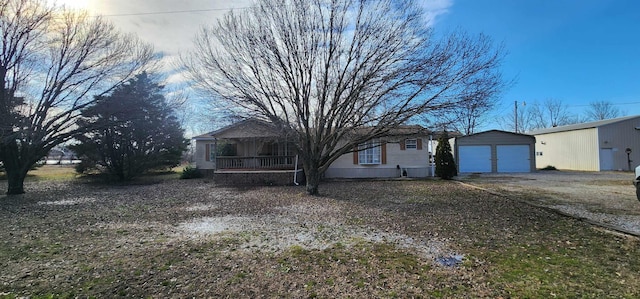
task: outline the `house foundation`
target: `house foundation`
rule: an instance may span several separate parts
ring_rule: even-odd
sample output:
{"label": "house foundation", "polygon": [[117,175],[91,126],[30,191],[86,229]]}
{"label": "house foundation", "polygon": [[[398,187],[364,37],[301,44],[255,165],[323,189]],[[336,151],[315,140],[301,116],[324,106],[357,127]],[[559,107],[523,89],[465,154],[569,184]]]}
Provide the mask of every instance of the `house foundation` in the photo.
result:
{"label": "house foundation", "polygon": [[253,185],[269,186],[276,185],[286,185],[305,184],[305,179],[304,172],[301,168],[297,170],[259,170],[255,171],[243,170],[218,170],[213,173],[213,179],[216,184],[223,185]]}

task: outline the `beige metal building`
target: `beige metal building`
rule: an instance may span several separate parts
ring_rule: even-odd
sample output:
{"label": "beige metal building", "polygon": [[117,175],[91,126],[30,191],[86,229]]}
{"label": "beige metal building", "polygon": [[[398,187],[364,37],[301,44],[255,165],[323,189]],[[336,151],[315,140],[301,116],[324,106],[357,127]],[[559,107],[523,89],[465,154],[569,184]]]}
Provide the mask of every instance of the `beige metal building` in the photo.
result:
{"label": "beige metal building", "polygon": [[483,132],[455,138],[454,147],[454,154],[457,164],[459,173],[479,173],[498,172],[502,173],[531,172],[535,171],[536,167],[534,155],[534,149],[535,139],[533,136],[497,130]]}
{"label": "beige metal building", "polygon": [[640,115],[626,117],[538,130],[528,133],[536,137],[535,154],[537,167],[553,166],[558,169],[590,171],[631,170],[640,162]]}

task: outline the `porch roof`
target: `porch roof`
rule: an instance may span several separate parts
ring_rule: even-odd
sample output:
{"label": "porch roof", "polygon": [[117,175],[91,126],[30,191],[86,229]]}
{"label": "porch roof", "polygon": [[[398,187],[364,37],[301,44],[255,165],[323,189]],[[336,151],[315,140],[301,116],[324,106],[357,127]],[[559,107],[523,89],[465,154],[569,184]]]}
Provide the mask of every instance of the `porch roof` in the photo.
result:
{"label": "porch roof", "polygon": [[218,130],[193,137],[194,140],[204,140],[227,139],[237,139],[260,138],[278,138],[282,136],[274,126],[267,122],[255,119],[247,119],[242,121],[225,127]]}

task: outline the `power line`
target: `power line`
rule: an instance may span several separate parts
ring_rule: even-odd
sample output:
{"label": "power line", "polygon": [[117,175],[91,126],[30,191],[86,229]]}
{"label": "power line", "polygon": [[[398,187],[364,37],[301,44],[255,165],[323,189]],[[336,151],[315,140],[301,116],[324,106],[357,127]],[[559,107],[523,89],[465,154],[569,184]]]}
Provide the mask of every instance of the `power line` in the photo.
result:
{"label": "power line", "polygon": [[[611,105],[617,106],[620,105],[629,105],[640,104],[640,102],[633,102],[621,103],[617,103],[611,102]],[[566,105],[569,107],[587,107],[592,105],[590,104],[582,104],[578,105]]]}
{"label": "power line", "polygon": [[193,13],[201,12],[222,11],[226,11],[236,9],[247,9],[251,7],[237,7],[233,8],[220,8],[204,9],[182,10],[155,12],[126,13],[118,14],[99,15],[105,17],[117,17],[132,16],[153,15],[170,14]]}

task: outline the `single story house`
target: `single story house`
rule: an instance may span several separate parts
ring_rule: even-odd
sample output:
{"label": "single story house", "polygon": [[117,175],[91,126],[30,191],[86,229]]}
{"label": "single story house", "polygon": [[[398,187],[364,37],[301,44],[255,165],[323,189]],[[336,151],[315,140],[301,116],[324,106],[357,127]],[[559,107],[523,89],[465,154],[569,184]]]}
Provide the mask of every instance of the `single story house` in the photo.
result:
{"label": "single story house", "polygon": [[640,162],[640,115],[570,125],[532,131],[527,133],[536,136],[536,162],[539,167],[553,166],[559,169],[589,171],[631,170]]}
{"label": "single story house", "polygon": [[[304,177],[301,162],[297,158],[293,139],[277,129],[270,123],[255,119],[248,119],[214,131],[194,137],[195,143],[195,162],[197,167],[208,175],[212,175],[216,181],[233,183],[239,181],[249,184],[280,184],[303,183]],[[431,136],[431,132],[419,126],[402,126],[385,137],[362,144],[354,152],[343,155],[333,162],[324,174],[324,178],[377,178],[408,177],[425,177],[433,175],[432,155],[435,151],[435,142]]]}
{"label": "single story house", "polygon": [[365,144],[360,145],[360,149],[351,153],[343,155],[331,164],[324,174],[324,178],[378,178],[411,177],[417,178],[433,176],[434,171],[432,162],[436,144],[432,132],[418,125],[402,126],[391,131],[386,137],[370,141]]}
{"label": "single story house", "polygon": [[458,168],[458,173],[503,173],[534,172],[536,169],[536,162],[534,153],[535,149],[535,137],[531,135],[521,134],[498,130],[491,130],[489,131],[472,134],[455,138],[453,147],[454,155]]}

